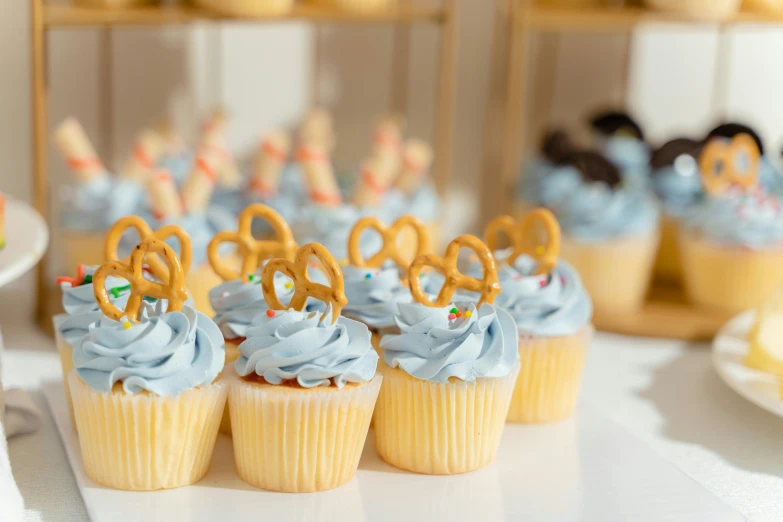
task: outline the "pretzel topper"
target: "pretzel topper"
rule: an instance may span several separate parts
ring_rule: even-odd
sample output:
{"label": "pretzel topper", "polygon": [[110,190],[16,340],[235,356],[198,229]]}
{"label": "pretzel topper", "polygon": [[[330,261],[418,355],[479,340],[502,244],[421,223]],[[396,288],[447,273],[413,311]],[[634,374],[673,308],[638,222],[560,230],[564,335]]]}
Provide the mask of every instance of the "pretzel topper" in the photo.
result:
{"label": "pretzel topper", "polygon": [[[109,230],[106,236],[105,247],[105,255],[107,262],[119,261],[118,248],[121,238],[128,229],[135,229],[141,241],[152,238],[164,241],[172,236],[176,237],[180,244],[181,260],[177,258],[177,264],[186,275],[189,271],[192,260],[192,247],[190,237],[181,227],[174,225],[166,225],[155,231],[141,218],[137,216],[127,216],[117,221]],[[161,261],[157,255],[150,255],[144,260],[149,266],[152,273],[157,279],[164,281],[169,279],[169,269],[165,260]],[[127,258],[121,262],[128,263],[131,258]]]}
{"label": "pretzel topper", "polygon": [[[342,272],[337,262],[324,246],[318,243],[308,243],[298,250],[293,261],[278,258],[270,261],[265,265],[262,274],[262,288],[265,299],[270,308],[274,310],[293,309],[297,311],[303,311],[309,296],[331,305],[332,311],[332,325],[336,322],[343,308],[348,302],[344,292],[344,281]],[[277,295],[274,283],[274,277],[277,272],[281,272],[293,281],[294,293],[288,306],[281,303]],[[314,257],[320,262],[321,270],[329,279],[329,286],[313,282],[309,277],[307,272],[310,257]],[[321,320],[326,319],[326,310],[321,316]]]}
{"label": "pretzel topper", "polygon": [[[94,295],[101,311],[109,318],[118,321],[124,316],[134,323],[138,323],[142,300],[146,296],[168,300],[168,312],[180,311],[188,296],[185,286],[185,276],[182,266],[173,249],[156,237],[146,237],[135,247],[128,261],[109,261],[98,269],[93,276]],[[105,283],[108,276],[121,277],[129,282],[131,292],[124,311],[116,307],[111,301]],[[143,265],[146,259],[153,257],[149,254],[160,256],[168,267],[168,277],[161,282],[151,281],[144,277]],[[126,329],[131,326],[126,322]]]}
{"label": "pretzel topper", "polygon": [[[429,251],[429,235],[427,229],[420,220],[412,215],[401,216],[392,226],[386,226],[378,217],[364,217],[357,221],[350,233],[348,243],[348,259],[351,264],[357,267],[380,268],[387,259],[391,259],[400,269],[407,270],[412,261],[405,260],[399,250],[398,238],[400,234],[406,227],[410,227],[415,232],[417,239],[417,246],[415,256],[419,256]],[[382,248],[375,254],[368,259],[363,258],[360,248],[360,239],[363,232],[368,228],[376,231],[382,238]]]}
{"label": "pretzel topper", "polygon": [[[418,255],[409,268],[409,277],[411,293],[415,301],[428,307],[444,307],[450,303],[455,292],[458,288],[482,294],[476,306],[486,303],[491,305],[501,290],[498,278],[495,260],[489,248],[476,236],[465,234],[454,239],[447,247],[444,258],[431,254]],[[473,250],[483,267],[483,279],[466,276],[460,272],[457,266],[459,250],[463,247]],[[420,276],[424,266],[432,267],[445,277],[445,281],[435,301],[432,302],[422,288]]]}
{"label": "pretzel topper", "polygon": [[[496,242],[499,231],[505,233],[511,241],[512,247],[512,252],[505,261],[511,266],[521,254],[527,255],[537,261],[537,269],[535,275],[550,274],[556,265],[560,249],[561,229],[553,214],[547,209],[540,208],[528,213],[518,223],[512,216],[499,216],[490,221],[485,231],[486,243],[491,251],[496,251]],[[542,241],[541,231],[546,238]]]}
{"label": "pretzel topper", "polygon": [[[226,281],[241,279],[245,279],[256,271],[264,260],[279,257],[289,260],[294,259],[298,246],[294,239],[291,229],[283,217],[272,208],[257,202],[245,208],[239,216],[238,231],[221,231],[213,237],[207,248],[208,258],[212,267],[217,274]],[[225,260],[220,257],[219,248],[224,243],[233,243],[237,245],[242,260],[241,271],[237,272]],[[273,227],[276,236],[276,240],[258,240],[253,237],[251,230],[252,221],[256,218],[263,219]]]}
{"label": "pretzel topper", "polygon": [[719,139],[711,139],[704,148],[699,159],[699,163],[702,179],[707,193],[713,196],[723,195],[735,186],[745,190],[755,188],[758,184],[758,171],[760,159],[760,154],[757,144],[751,136],[745,133],[736,135],[730,142]]}

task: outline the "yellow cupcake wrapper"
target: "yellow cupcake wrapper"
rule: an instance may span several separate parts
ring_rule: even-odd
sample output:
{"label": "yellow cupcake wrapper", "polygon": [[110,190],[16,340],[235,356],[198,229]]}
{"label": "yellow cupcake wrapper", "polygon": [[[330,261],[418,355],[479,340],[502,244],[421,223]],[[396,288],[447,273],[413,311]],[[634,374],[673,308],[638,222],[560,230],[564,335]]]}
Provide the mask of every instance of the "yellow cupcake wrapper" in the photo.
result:
{"label": "yellow cupcake wrapper", "polygon": [[654,276],[657,281],[673,284],[682,282],[682,272],[680,258],[678,241],[679,229],[679,223],[676,217],[664,215],[661,221],[661,237],[659,246],[655,261],[654,270]]}
{"label": "yellow cupcake wrapper", "polygon": [[495,457],[499,445],[519,367],[515,366],[508,376],[497,378],[481,378],[471,383],[453,379],[446,383],[431,382],[414,378],[400,369],[392,369],[381,360],[379,370],[384,379],[375,414],[376,443],[380,455],[385,461],[401,469],[428,474],[454,474],[472,471],[488,465]]}
{"label": "yellow cupcake wrapper", "polygon": [[570,417],[573,413],[577,403],[587,348],[593,334],[593,327],[589,326],[570,336],[547,338],[527,338],[521,337],[519,342],[520,368],[507,418],[507,422],[526,423],[542,423],[553,422]]}
{"label": "yellow cupcake wrapper", "polygon": [[686,290],[691,301],[699,305],[716,309],[729,314],[735,314],[761,305],[783,281],[783,249],[751,251],[737,247],[722,247],[700,238],[691,232],[683,231],[680,236],[680,249]]}
{"label": "yellow cupcake wrapper", "polygon": [[192,484],[200,480],[208,470],[228,392],[228,385],[218,380],[208,386],[190,389],[175,397],[164,397],[147,393],[127,394],[119,388],[107,393],[93,390],[72,370],[69,380],[85,471],[90,479],[105,486],[122,490],[145,491],[174,488]]}
{"label": "yellow cupcake wrapper", "polygon": [[340,390],[335,387],[308,389],[247,383],[233,371],[227,375],[230,386],[229,399],[234,447],[234,454],[237,473],[245,482],[262,489],[296,493],[321,491],[335,488],[349,481],[356,473],[382,379],[379,375],[364,385],[349,385]]}

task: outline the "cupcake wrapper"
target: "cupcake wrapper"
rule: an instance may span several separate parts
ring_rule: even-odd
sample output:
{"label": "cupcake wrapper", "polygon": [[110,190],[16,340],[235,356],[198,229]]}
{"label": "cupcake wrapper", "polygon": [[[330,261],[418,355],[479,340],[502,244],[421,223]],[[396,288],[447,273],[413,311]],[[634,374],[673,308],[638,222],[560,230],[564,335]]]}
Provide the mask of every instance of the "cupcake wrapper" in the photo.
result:
{"label": "cupcake wrapper", "polygon": [[651,277],[659,236],[655,233],[648,236],[592,243],[582,243],[563,237],[561,245],[561,258],[573,265],[580,275],[585,288],[592,299],[597,324],[601,317],[627,314],[636,312],[642,307],[645,300]]}
{"label": "cupcake wrapper", "polygon": [[66,402],[69,410],[69,416],[73,427],[76,428],[73,403],[72,401],[68,376],[74,368],[73,359],[73,349],[71,345],[66,342],[58,328],[55,327],[55,336],[56,344],[61,364],[63,375],[63,383]]}
{"label": "cupcake wrapper", "polygon": [[342,388],[299,389],[290,387],[249,383],[241,379],[235,372],[229,376],[230,386],[229,398],[236,470],[240,478],[258,488],[275,491],[296,493],[321,491],[335,488],[349,481],[356,473],[382,380],[379,375],[367,384]]}
{"label": "cupcake wrapper", "polygon": [[375,425],[377,450],[385,461],[401,469],[428,474],[454,474],[472,471],[488,465],[495,457],[499,445],[518,371],[519,364],[504,378],[481,378],[469,383],[453,379],[446,383],[431,382],[414,378],[399,369],[393,369],[381,362],[378,367],[385,380],[376,407]]}
{"label": "cupcake wrapper", "polygon": [[776,250],[754,251],[738,248],[725,248],[714,245],[687,232],[683,232],[680,237],[680,249],[686,290],[691,301],[699,305],[716,309],[727,314],[735,314],[761,305],[783,281],[783,247]]}
{"label": "cupcake wrapper", "polygon": [[507,417],[507,422],[526,423],[544,423],[557,421],[570,417],[573,413],[577,403],[587,348],[593,333],[593,327],[589,326],[570,336],[526,339],[521,337],[519,342],[520,368]]}
{"label": "cupcake wrapper", "polygon": [[[238,347],[238,344],[232,341],[225,341],[226,357],[226,365],[225,365],[221,375],[224,377],[230,373],[230,368],[233,368],[235,361],[239,358],[240,354]],[[224,410],[220,425],[219,432],[231,436],[230,408],[228,403],[227,403]]]}
{"label": "cupcake wrapper", "polygon": [[176,397],[164,397],[145,393],[130,395],[120,389],[108,393],[92,390],[74,371],[69,374],[69,379],[85,470],[90,479],[105,486],[122,490],[145,491],[174,488],[192,484],[200,480],[208,470],[228,392],[228,386],[223,382],[217,381],[208,386],[189,390]]}

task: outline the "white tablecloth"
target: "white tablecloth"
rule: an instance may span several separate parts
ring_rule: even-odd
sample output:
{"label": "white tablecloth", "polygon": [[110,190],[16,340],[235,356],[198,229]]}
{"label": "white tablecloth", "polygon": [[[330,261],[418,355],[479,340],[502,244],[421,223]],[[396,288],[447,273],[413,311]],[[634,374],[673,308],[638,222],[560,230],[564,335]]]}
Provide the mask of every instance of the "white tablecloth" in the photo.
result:
{"label": "white tablecloth", "polygon": [[[599,334],[589,354],[582,397],[608,417],[624,427],[729,505],[736,508],[752,521],[783,521],[783,460],[780,449],[783,439],[783,421],[745,401],[724,385],[711,369],[707,346],[688,346],[684,343]],[[41,381],[60,377],[59,362],[51,339],[38,332],[17,314],[3,315],[0,308],[0,322],[6,342],[4,378],[7,385],[24,387],[33,391],[35,400],[45,413],[43,428],[34,435],[11,440],[9,447],[12,466],[26,503],[26,522],[39,521],[55,522],[88,520],[85,509],[45,402],[39,390]]]}

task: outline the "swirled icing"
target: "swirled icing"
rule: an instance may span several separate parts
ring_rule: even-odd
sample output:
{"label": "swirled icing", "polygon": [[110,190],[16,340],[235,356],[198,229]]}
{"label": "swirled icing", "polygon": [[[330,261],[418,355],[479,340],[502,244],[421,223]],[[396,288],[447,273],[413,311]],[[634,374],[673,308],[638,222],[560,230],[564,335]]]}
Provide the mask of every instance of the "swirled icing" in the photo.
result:
{"label": "swirled icing", "polygon": [[382,268],[362,268],[351,265],[342,267],[345,284],[345,291],[348,301],[343,313],[360,321],[375,329],[389,328],[395,325],[394,316],[397,312],[399,303],[409,303],[413,301],[409,288],[401,283],[399,270],[396,265],[387,262]]}
{"label": "swirled icing", "polygon": [[[333,208],[311,205],[300,211],[297,220],[291,224],[292,231],[300,244],[315,242],[322,243],[338,261],[347,258],[347,244],[350,233],[357,221],[367,213],[359,211],[356,207],[349,205],[342,205]],[[382,245],[379,237],[375,234],[363,234],[360,243],[360,250],[366,255],[370,255],[380,250]]]}
{"label": "swirled icing", "polygon": [[287,381],[293,381],[306,388],[334,385],[340,389],[349,383],[365,383],[372,379],[375,374],[378,358],[370,343],[370,332],[364,324],[340,316],[334,325],[331,321],[331,306],[327,306],[326,317],[321,321],[321,312],[276,311],[272,317],[262,314],[256,317],[247,333],[247,339],[238,347],[241,355],[235,364],[238,374],[243,377],[254,373],[270,384],[281,384]]}
{"label": "swirled icing", "polygon": [[96,177],[89,181],[75,186],[64,187],[60,194],[62,202],[62,223],[65,228],[86,231],[103,231],[109,228],[119,219],[125,216],[138,213],[145,201],[145,193],[142,186],[135,182],[127,179],[116,179],[108,174]]}
{"label": "swirled icing", "polygon": [[115,321],[105,316],[89,327],[89,331],[74,348],[73,361],[77,373],[87,385],[100,392],[110,392],[116,382],[121,382],[125,393],[134,394],[144,391],[163,396],[175,396],[193,387],[210,385],[217,376],[225,363],[225,348],[222,333],[208,317],[188,306],[184,306],[181,312],[160,313],[160,306],[154,307],[142,302],[141,320],[138,324],[130,323],[130,328],[125,328],[124,321]]}
{"label": "swirled icing", "polygon": [[783,217],[779,198],[760,191],[746,192],[739,190],[733,190],[723,197],[707,197],[698,205],[688,211],[682,219],[687,230],[698,233],[708,240],[724,246],[739,246],[751,249],[761,249],[779,246],[783,241]]}
{"label": "swirled icing", "polygon": [[[465,305],[453,304],[443,308],[414,304],[400,304],[396,321],[401,333],[385,335],[381,342],[384,360],[392,368],[398,367],[413,377],[424,380],[445,383],[452,377],[470,383],[478,378],[504,377],[511,372],[518,359],[518,331],[513,318],[505,311],[484,303],[478,310],[473,303]],[[461,316],[449,320],[453,307],[459,307]]]}

